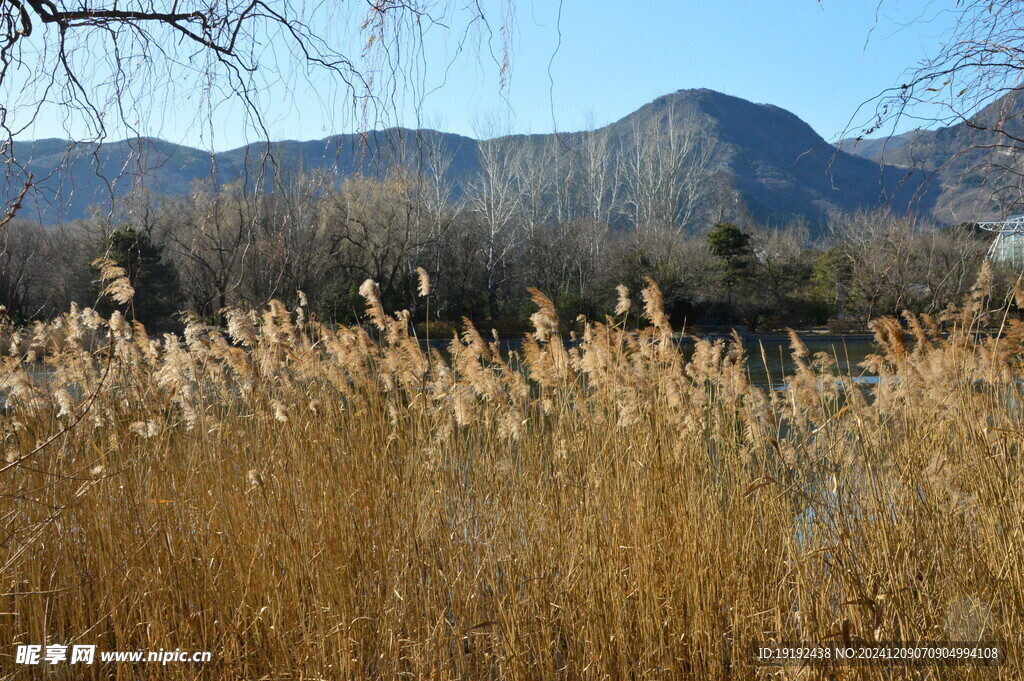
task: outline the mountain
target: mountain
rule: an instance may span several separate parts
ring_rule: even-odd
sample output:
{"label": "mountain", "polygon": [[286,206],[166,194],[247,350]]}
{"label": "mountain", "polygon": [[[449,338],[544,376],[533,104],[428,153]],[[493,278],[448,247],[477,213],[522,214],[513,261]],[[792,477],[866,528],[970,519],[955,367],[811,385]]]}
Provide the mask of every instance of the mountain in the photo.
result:
{"label": "mountain", "polygon": [[945,224],[1002,217],[1008,212],[1020,212],[1022,203],[1021,179],[1024,175],[1024,93],[1012,92],[997,99],[963,122],[934,130],[917,130],[887,139],[865,140],[850,148],[844,139],[842,148],[862,155],[876,162],[889,164],[926,174],[935,194],[935,199],[931,206],[933,218]]}
{"label": "mountain", "polygon": [[[423,150],[440,150],[451,159],[447,174],[456,183],[469,179],[479,169],[478,142],[468,137],[436,131],[397,129],[342,135],[314,141],[291,141],[257,144],[215,154],[155,139],[143,138],[89,147],[52,139],[14,143],[15,158],[36,178],[37,188],[26,200],[23,215],[49,223],[86,216],[91,206],[108,204],[111,197],[124,196],[138,187],[157,195],[184,195],[196,181],[215,175],[221,183],[237,179],[272,186],[272,179],[304,171],[336,169],[340,178],[357,172],[382,174],[395,159],[422,157]],[[646,131],[668,128],[670,121],[697,120],[716,145],[715,168],[726,176],[754,218],[768,225],[801,218],[820,225],[830,212],[869,209],[887,204],[900,212],[909,208],[931,211],[935,193],[921,190],[922,172],[883,164],[835,149],[795,114],[769,104],[758,104],[709,90],[683,90],[657,99],[604,128],[615,154],[628,155]],[[505,140],[513,145],[537,145],[554,142],[551,135],[516,135]],[[576,148],[586,133],[559,133],[557,143],[566,150]],[[8,195],[17,194],[18,186],[8,187]]]}
{"label": "mountain", "polygon": [[919,192],[922,174],[879,164],[835,149],[795,114],[773,105],[754,103],[706,89],[681,91],[654,101],[614,125],[621,125],[634,117],[655,115],[668,109],[690,108],[706,118],[724,151],[723,165],[753,215],[759,222],[770,224],[801,217],[820,223],[832,210],[850,211],[889,206],[901,212],[909,208],[918,209],[932,199],[928,192]]}
{"label": "mountain", "polygon": [[[37,219],[47,225],[88,216],[96,206],[109,206],[111,198],[121,198],[139,189],[154,195],[182,196],[191,191],[196,182],[208,181],[213,176],[221,184],[240,180],[250,185],[273,186],[273,179],[303,172],[336,169],[340,178],[361,172],[384,175],[390,159],[406,157],[425,148],[442,149],[451,159],[449,173],[456,177],[469,176],[477,167],[476,141],[462,136],[426,130],[416,131],[394,129],[361,134],[339,135],[316,141],[288,141],[252,144],[229,151],[212,153],[151,138],[137,138],[94,146],[53,139],[14,143],[14,154],[24,169],[24,174],[32,173],[35,184],[23,204],[22,217]],[[16,196],[23,184],[7,187],[8,197]]]}
{"label": "mountain", "polygon": [[866,138],[854,137],[841,139],[835,146],[839,149],[846,152],[866,159],[875,160],[882,157],[887,152],[892,152],[896,149],[913,141],[922,131],[916,130],[888,137],[874,138]]}

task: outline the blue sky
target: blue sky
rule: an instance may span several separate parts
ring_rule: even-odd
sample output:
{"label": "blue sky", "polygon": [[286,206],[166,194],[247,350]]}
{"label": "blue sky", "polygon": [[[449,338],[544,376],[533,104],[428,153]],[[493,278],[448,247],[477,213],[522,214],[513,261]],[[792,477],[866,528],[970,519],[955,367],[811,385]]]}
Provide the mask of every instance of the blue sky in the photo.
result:
{"label": "blue sky", "polygon": [[[272,70],[258,97],[271,139],[315,139],[356,129],[392,124],[430,127],[475,136],[489,131],[535,133],[581,129],[612,122],[661,95],[680,89],[703,87],[792,110],[830,141],[846,130],[854,134],[870,119],[871,109],[856,108],[886,88],[898,85],[909,67],[937,51],[949,28],[951,0],[821,0],[580,0],[517,2],[513,14],[503,13],[498,0],[485,0],[493,35],[479,32],[457,49],[465,17],[446,17],[449,28],[428,27],[421,53],[412,53],[386,113],[365,118],[336,83],[285,65]],[[198,86],[180,92],[165,87],[157,74],[148,99],[138,104],[138,132],[204,148],[227,149],[262,137],[246,123],[237,103],[217,103],[211,116]],[[77,124],[51,109],[22,138],[59,136],[59,127]],[[332,38],[359,54],[363,38],[355,28],[333,29]],[[506,35],[511,67],[507,83],[501,85],[497,65]],[[361,8],[333,16],[333,26],[358,27]],[[269,45],[267,61],[288,64],[284,49]],[[914,126],[909,120],[896,133]],[[112,128],[110,137],[125,136]]]}
{"label": "blue sky", "polygon": [[[535,132],[552,127],[552,111],[560,129],[581,128],[589,110],[599,124],[615,120],[658,96],[678,89],[706,87],[757,102],[771,103],[793,111],[829,140],[846,129],[860,104],[899,82],[907,69],[937,50],[950,22],[938,2],[884,0],[880,7],[873,1],[804,0],[650,1],[627,0],[596,2],[565,0],[562,13],[562,44],[553,61],[554,108],[548,90],[547,63],[557,41],[550,12],[534,18],[522,10],[518,16],[519,40],[509,98],[518,129]],[[464,91],[488,106],[487,90]],[[448,116],[454,128],[465,128],[462,117]],[[864,111],[853,123],[862,122],[871,111]]]}

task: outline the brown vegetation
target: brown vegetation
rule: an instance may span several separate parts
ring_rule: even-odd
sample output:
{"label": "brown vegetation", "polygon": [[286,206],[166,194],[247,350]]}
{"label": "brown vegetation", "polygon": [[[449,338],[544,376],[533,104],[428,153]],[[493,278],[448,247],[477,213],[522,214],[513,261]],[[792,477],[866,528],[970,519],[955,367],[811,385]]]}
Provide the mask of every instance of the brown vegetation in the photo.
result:
{"label": "brown vegetation", "polygon": [[[649,328],[628,331],[629,294],[620,290],[620,316],[586,324],[581,344],[569,347],[559,339],[554,305],[534,289],[536,331],[509,357],[468,323],[444,355],[411,337],[408,313],[386,316],[373,281],[362,286],[371,326],[332,327],[276,302],[262,311],[228,310],[226,330],[190,322],[183,336],[154,341],[139,326],[76,309],[34,332],[59,341],[4,360],[3,560],[0,632],[8,656],[16,643],[93,643],[106,650],[177,648],[213,651],[215,664],[90,668],[94,678],[294,678],[583,679],[754,678],[747,650],[754,641],[956,640],[981,637],[1019,644],[1024,629],[1020,364],[1024,324],[1006,319],[1000,336],[977,335],[991,320],[984,276],[964,308],[935,317],[907,316],[912,344],[895,318],[874,323],[880,350],[869,362],[881,381],[868,389],[833,374],[831,357],[810,355],[794,336],[796,371],[783,392],[751,385],[739,343],[698,341],[691,356],[678,350],[653,282],[642,294]],[[845,667],[833,678],[1018,678],[1021,664],[1015,658],[995,669]],[[46,381],[32,380],[26,360],[42,360],[54,373]],[[94,331],[109,339],[95,351],[82,344]],[[793,668],[777,678],[817,678]]]}

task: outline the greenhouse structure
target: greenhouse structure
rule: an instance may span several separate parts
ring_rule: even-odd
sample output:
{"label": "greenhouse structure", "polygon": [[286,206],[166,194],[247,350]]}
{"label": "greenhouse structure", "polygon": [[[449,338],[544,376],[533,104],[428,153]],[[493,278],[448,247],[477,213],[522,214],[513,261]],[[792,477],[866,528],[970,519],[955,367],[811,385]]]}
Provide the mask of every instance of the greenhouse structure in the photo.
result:
{"label": "greenhouse structure", "polygon": [[987,257],[994,261],[1013,265],[1019,267],[1024,267],[1024,214],[1006,217],[1004,220],[977,223],[981,228],[995,233],[995,237],[989,250]]}

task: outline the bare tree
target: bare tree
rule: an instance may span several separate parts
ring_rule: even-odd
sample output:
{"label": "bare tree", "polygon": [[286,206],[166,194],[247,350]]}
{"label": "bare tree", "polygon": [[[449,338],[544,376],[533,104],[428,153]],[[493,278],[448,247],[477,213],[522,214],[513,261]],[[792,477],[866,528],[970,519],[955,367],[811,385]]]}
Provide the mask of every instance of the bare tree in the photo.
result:
{"label": "bare tree", "polygon": [[830,221],[830,232],[837,245],[832,252],[831,268],[838,300],[865,326],[870,320],[883,315],[897,315],[907,308],[911,298],[919,293],[913,274],[913,243],[919,228],[913,218],[894,216],[883,210],[846,215],[833,215]]}
{"label": "bare tree", "polygon": [[[904,125],[909,119],[918,126],[917,132],[905,133],[913,140],[883,149],[883,159],[896,154],[898,164],[920,166],[944,183],[984,184],[971,194],[966,206],[950,205],[951,211],[988,212],[994,207],[1004,214],[1019,210],[1024,202],[1024,130],[1017,121],[1024,91],[1024,5],[1014,0],[959,0],[951,6],[934,9],[933,15],[952,26],[936,54],[911,68],[904,82],[871,100],[876,106],[871,122],[863,128],[862,136]],[[964,124],[965,134],[939,138],[923,128]]]}
{"label": "bare tree", "polygon": [[511,281],[511,266],[515,253],[522,247],[524,233],[522,215],[523,195],[521,181],[523,170],[523,147],[510,137],[493,137],[479,142],[479,173],[466,188],[467,207],[478,220],[482,234],[481,245],[488,309],[492,319],[500,316],[499,292]]}
{"label": "bare tree", "polygon": [[411,279],[412,270],[410,264],[417,253],[421,253],[430,238],[430,225],[421,220],[421,207],[414,191],[415,178],[397,170],[381,181],[362,177],[351,178],[344,183],[340,191],[332,193],[331,197],[340,220],[331,230],[340,238],[337,260],[340,267],[351,283],[355,284],[367,278],[372,278],[380,285],[384,298],[390,305],[397,306],[405,291],[402,281]]}
{"label": "bare tree", "polygon": [[[100,143],[112,132],[130,137],[144,135],[139,123],[151,113],[180,107],[180,96],[197,93],[206,110],[196,113],[209,118],[226,101],[245,115],[243,123],[265,139],[269,138],[263,115],[264,94],[276,81],[309,78],[310,91],[324,92],[323,77],[349,106],[353,116],[371,125],[394,107],[398,89],[414,87],[417,79],[403,77],[407,62],[419,59],[425,33],[432,28],[449,31],[461,40],[497,41],[487,18],[492,14],[477,3],[464,5],[447,0],[411,0],[366,3],[363,8],[345,3],[304,3],[291,0],[181,0],[161,4],[148,0],[6,0],[0,4],[0,102],[0,152],[6,162],[3,216],[17,211],[22,190],[46,179],[30,177],[13,144],[45,112],[64,122],[74,142]],[[505,41],[494,60],[504,82],[509,67]],[[509,0],[501,0],[498,12],[505,23],[513,20],[514,11]]]}
{"label": "bare tree", "polygon": [[977,273],[989,243],[988,239],[980,238],[968,227],[959,225],[944,229],[926,231],[915,238],[913,252],[913,280],[925,299],[918,307],[927,312],[941,311],[961,301],[977,279]]}
{"label": "bare tree", "polygon": [[564,197],[560,187],[565,188],[571,181],[569,162],[563,163],[563,154],[556,136],[537,144],[532,144],[524,140],[523,149],[519,156],[518,181],[521,194],[520,208],[526,238],[532,238],[535,232],[554,221],[559,209],[566,210],[565,202],[556,200]]}
{"label": "bare tree", "polygon": [[804,223],[794,223],[783,229],[764,229],[753,233],[752,246],[753,256],[752,261],[753,277],[756,283],[749,295],[774,315],[780,315],[787,307],[788,303],[805,289],[812,273],[810,260],[807,256],[807,247],[810,241],[810,232]]}
{"label": "bare tree", "polygon": [[715,147],[712,137],[705,133],[699,120],[691,113],[677,114],[673,105],[663,117],[649,119],[645,124],[637,123],[633,131],[633,144],[622,160],[622,168],[626,211],[635,226],[651,223],[682,229],[697,220],[707,208],[707,199],[710,193],[709,174],[713,166]]}
{"label": "bare tree", "polygon": [[578,174],[580,199],[583,206],[583,211],[590,220],[597,223],[607,225],[611,223],[613,213],[616,209],[617,177],[616,158],[612,151],[608,129],[602,128],[584,133],[579,149],[580,169]]}
{"label": "bare tree", "polygon": [[[414,279],[413,274],[417,268],[423,267],[432,278],[435,291],[451,273],[443,255],[443,244],[448,242],[455,227],[460,206],[454,200],[454,184],[449,175],[453,159],[452,153],[437,143],[438,138],[431,134],[422,136],[419,146],[419,153],[415,164],[404,171],[410,178],[411,199],[416,211],[415,219],[420,228],[420,237],[414,245],[408,264],[410,287]],[[414,313],[418,312],[422,299],[417,295],[409,295]],[[442,311],[435,304],[433,312],[437,314]]]}
{"label": "bare tree", "polygon": [[324,217],[324,197],[333,189],[334,177],[330,173],[316,172],[311,174],[300,173],[279,183],[274,192],[261,196],[256,221],[257,243],[245,269],[252,303],[261,304],[273,298],[291,300],[299,290],[311,294],[322,287],[334,265],[341,247],[341,238]]}
{"label": "bare tree", "polygon": [[51,307],[51,297],[56,291],[48,292],[49,276],[54,275],[54,256],[59,258],[58,233],[48,233],[42,226],[32,222],[14,219],[0,233],[0,303],[8,314],[21,319],[30,318]]}
{"label": "bare tree", "polygon": [[182,276],[185,296],[189,301],[192,309],[204,316],[216,317],[226,306],[243,302],[242,288],[247,256],[254,246],[256,239],[256,204],[238,183],[216,191],[207,184],[197,185],[191,198],[168,201],[158,238],[169,245],[169,254]]}

